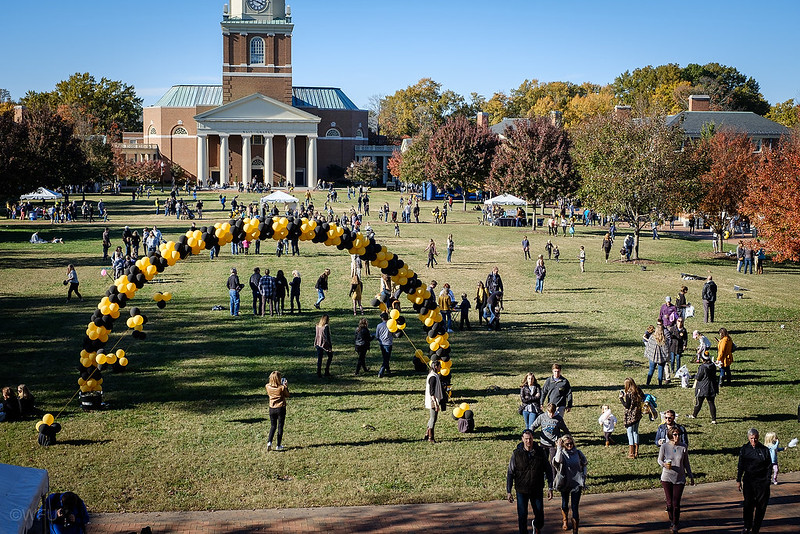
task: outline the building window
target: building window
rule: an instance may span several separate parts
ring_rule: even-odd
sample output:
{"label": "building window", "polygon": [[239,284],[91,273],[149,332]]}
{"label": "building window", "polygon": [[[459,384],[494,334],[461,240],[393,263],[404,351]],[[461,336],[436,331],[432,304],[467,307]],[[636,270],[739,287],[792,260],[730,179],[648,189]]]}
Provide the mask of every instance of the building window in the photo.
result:
{"label": "building window", "polygon": [[149,135],[156,135],[157,131],[156,131],[155,127],[151,127],[149,130]]}
{"label": "building window", "polygon": [[338,129],[334,128],[330,128],[326,133],[325,137],[341,137],[341,134]]}
{"label": "building window", "polygon": [[186,129],[180,126],[176,128],[175,129],[173,133],[174,136],[184,136],[188,135],[188,133]]}
{"label": "building window", "polygon": [[263,168],[264,164],[264,160],[259,157],[255,157],[257,158],[253,158],[251,163],[251,167],[256,168]]}
{"label": "building window", "polygon": [[360,127],[356,132],[356,137],[359,138],[363,138],[363,131]]}
{"label": "building window", "polygon": [[754,151],[754,153],[760,153],[762,150],[762,139],[758,138],[760,139],[753,139]]}
{"label": "building window", "polygon": [[265,57],[264,53],[265,47],[263,39],[259,37],[254,37],[250,43],[250,64],[259,64],[263,65],[265,61]]}
{"label": "building window", "polygon": [[252,138],[251,144],[254,145],[264,145],[264,136],[262,135],[253,135]]}

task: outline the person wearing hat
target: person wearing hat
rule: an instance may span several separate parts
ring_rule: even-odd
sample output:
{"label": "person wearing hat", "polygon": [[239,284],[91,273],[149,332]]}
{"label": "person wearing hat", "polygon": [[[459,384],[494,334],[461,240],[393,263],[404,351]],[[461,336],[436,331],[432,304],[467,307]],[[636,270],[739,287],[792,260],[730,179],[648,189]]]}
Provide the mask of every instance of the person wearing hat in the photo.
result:
{"label": "person wearing hat", "polygon": [[512,453],[507,472],[506,488],[508,502],[513,504],[512,485],[516,490],[518,520],[519,534],[528,534],[528,505],[529,501],[534,514],[533,525],[533,533],[538,534],[542,529],[544,522],[544,499],[543,494],[545,477],[547,481],[548,501],[553,498],[552,472],[545,450],[535,441],[533,432],[529,429],[525,429],[522,433],[522,441]]}
{"label": "person wearing hat", "polygon": [[430,362],[430,370],[426,378],[425,399],[425,407],[429,410],[430,416],[427,425],[425,439],[432,443],[435,443],[435,434],[434,430],[438,417],[438,413],[445,409],[447,397],[446,398],[439,373],[441,369],[441,363],[438,359]]}
{"label": "person wearing hat", "polygon": [[676,306],[672,302],[670,296],[665,296],[665,303],[661,306],[659,315],[659,319],[661,319],[665,328],[671,327],[679,316],[679,313]]}
{"label": "person wearing hat", "polygon": [[711,418],[711,423],[716,425],[716,413],[715,398],[719,390],[717,378],[716,366],[712,363],[709,355],[705,351],[701,356],[702,362],[698,369],[695,379],[695,390],[696,400],[693,412],[688,418],[696,418],[702,406],[704,398],[708,402]]}
{"label": "person wearing hat", "polygon": [[231,268],[231,274],[227,281],[227,288],[229,289],[230,301],[230,312],[231,316],[239,316],[240,299],[239,294],[240,290],[244,287],[240,282],[238,277],[236,268]]}

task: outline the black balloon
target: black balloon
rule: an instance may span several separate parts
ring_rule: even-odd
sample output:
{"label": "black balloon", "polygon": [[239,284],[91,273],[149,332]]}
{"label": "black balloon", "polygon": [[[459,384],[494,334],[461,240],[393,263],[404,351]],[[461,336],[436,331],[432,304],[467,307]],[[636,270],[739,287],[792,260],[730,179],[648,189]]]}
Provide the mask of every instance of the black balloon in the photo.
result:
{"label": "black balloon", "polygon": [[165,308],[166,306],[166,302],[162,300],[157,302],[157,307],[161,309]]}
{"label": "black balloon", "polygon": [[463,418],[469,420],[474,418],[474,414],[472,410],[466,410],[465,412],[464,410]]}
{"label": "black balloon", "polygon": [[140,309],[141,308],[136,307],[132,307],[131,309],[130,307],[129,313],[131,317],[134,317],[141,314]]}

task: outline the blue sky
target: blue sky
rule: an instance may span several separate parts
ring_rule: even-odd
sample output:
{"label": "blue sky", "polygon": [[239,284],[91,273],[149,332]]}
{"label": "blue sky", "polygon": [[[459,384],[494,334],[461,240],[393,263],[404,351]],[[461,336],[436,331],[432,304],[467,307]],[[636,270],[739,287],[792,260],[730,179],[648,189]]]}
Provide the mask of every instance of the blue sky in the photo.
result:
{"label": "blue sky", "polygon": [[[651,64],[720,62],[756,79],[770,104],[800,97],[800,66],[797,25],[800,3],[796,0],[777,0],[767,3],[733,0],[682,1],[530,0],[471,1],[290,0],[295,27],[293,50],[294,85],[340,86],[359,107],[367,108],[370,96],[390,94],[427,76],[464,96],[474,91],[489,97],[496,91],[507,92],[525,80],[609,83],[623,71]],[[75,72],[89,72],[97,78],[104,76],[133,85],[147,106],[153,104],[172,84],[221,83],[221,22],[224,0],[45,1],[16,3],[13,12],[6,8],[0,40],[0,88],[7,88],[16,100],[29,90],[46,91]]]}

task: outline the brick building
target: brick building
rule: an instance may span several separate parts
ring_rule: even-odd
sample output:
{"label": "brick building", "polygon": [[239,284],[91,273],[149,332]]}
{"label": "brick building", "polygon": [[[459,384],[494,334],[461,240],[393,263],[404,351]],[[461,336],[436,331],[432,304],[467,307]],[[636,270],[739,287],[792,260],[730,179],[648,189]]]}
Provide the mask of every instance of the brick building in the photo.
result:
{"label": "brick building", "polygon": [[368,144],[368,111],[359,109],[338,87],[293,87],[291,52],[293,25],[291,15],[283,0],[230,0],[224,11],[221,25],[223,40],[222,85],[175,85],[154,105],[144,109],[142,144],[157,146],[162,158],[180,165],[203,186],[214,184],[228,185],[245,181],[265,181],[273,186],[290,182],[299,187],[315,187],[319,179],[328,178],[328,166],[347,167],[355,158],[355,146]]}

